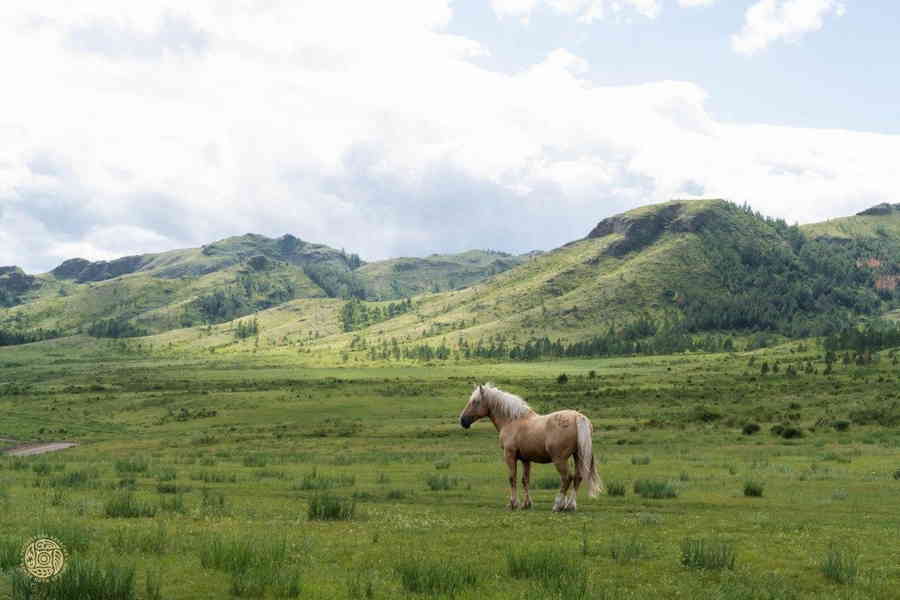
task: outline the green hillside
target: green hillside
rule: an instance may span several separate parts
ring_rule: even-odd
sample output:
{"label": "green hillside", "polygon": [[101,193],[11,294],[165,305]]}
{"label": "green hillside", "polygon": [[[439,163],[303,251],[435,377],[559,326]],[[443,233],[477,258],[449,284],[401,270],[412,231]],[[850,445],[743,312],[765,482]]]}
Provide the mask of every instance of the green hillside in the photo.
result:
{"label": "green hillside", "polygon": [[893,204],[883,203],[861,212],[853,216],[831,219],[824,222],[805,225],[801,226],[801,230],[810,238],[857,239],[900,238],[900,204]]}
{"label": "green hillside", "polygon": [[19,343],[82,333],[100,337],[134,337],[174,330],[223,323],[298,299],[327,298],[397,299],[427,290],[450,289],[477,281],[518,264],[519,258],[501,253],[478,251],[419,259],[401,259],[365,264],[358,256],[287,235],[274,239],[253,233],[217,241],[199,248],[125,257],[110,261],[67,260],[46,274],[27,275],[18,267],[0,267],[0,344]]}
{"label": "green hillside", "polygon": [[602,220],[583,238],[550,252],[519,256],[483,251],[365,263],[356,256],[289,236],[273,239],[251,234],[227,239],[199,248],[97,263],[69,260],[49,273],[33,277],[11,268],[0,273],[9,306],[0,310],[0,328],[6,345],[81,333],[96,337],[135,338],[132,346],[170,352],[298,351],[314,362],[439,359],[474,357],[516,359],[730,348],[738,340],[753,345],[766,336],[797,338],[835,333],[862,318],[878,317],[898,308],[900,237],[889,230],[898,214],[894,207],[878,207],[845,221],[862,233],[850,238],[824,234],[834,223],[798,228],[722,200],[676,201],[643,207]]}

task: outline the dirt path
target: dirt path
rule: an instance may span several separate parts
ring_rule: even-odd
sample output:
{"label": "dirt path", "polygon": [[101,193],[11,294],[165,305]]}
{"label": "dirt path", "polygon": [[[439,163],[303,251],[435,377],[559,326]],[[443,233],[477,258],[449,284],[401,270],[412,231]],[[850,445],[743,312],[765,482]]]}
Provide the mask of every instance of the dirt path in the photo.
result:
{"label": "dirt path", "polygon": [[[4,454],[10,456],[26,456],[37,455],[49,452],[57,451],[76,446],[77,444],[73,442],[53,442],[51,443],[29,444],[23,444],[6,450]],[[3,441],[16,441],[4,439]]]}

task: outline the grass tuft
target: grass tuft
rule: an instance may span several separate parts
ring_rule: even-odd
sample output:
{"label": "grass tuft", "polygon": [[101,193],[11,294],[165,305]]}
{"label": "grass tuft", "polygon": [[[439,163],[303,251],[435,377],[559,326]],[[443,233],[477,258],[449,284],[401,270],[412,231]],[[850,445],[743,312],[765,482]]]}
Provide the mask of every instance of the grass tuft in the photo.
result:
{"label": "grass tuft", "polygon": [[345,498],[325,493],[313,497],[310,501],[308,509],[308,520],[351,520],[355,517],[356,502],[351,498]]}
{"label": "grass tuft", "polygon": [[478,579],[476,569],[468,564],[434,560],[417,560],[399,564],[394,569],[399,576],[403,587],[408,593],[422,594],[434,596],[452,596],[477,583]]}
{"label": "grass tuft", "polygon": [[126,518],[153,517],[156,513],[156,507],[140,501],[130,492],[123,492],[115,495],[104,504],[104,513],[106,517],[115,518]]}
{"label": "grass tuft", "polygon": [[859,556],[856,551],[847,547],[841,547],[836,544],[832,544],[826,553],[820,565],[823,574],[831,581],[840,584],[846,585],[853,584],[858,576],[859,572],[858,562]]}
{"label": "grass tuft", "polygon": [[674,498],[678,496],[678,489],[671,481],[657,480],[640,479],[634,482],[634,492],[644,498],[659,499]]}
{"label": "grass tuft", "polygon": [[693,539],[689,538],[682,541],[681,546],[681,564],[690,568],[717,570],[726,569],[733,570],[735,562],[735,552],[733,544],[723,541],[705,539]]}
{"label": "grass tuft", "polygon": [[743,490],[744,496],[749,497],[762,497],[764,493],[764,484],[757,481],[749,480],[745,482]]}
{"label": "grass tuft", "polygon": [[626,496],[627,487],[625,483],[621,481],[614,481],[616,480],[607,482],[607,492],[609,496]]}

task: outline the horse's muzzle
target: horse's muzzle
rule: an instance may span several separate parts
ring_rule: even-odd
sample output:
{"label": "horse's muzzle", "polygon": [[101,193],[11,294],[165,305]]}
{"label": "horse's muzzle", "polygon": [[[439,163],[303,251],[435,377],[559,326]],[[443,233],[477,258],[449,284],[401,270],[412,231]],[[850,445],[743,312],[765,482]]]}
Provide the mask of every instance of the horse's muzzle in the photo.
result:
{"label": "horse's muzzle", "polygon": [[470,417],[465,416],[461,416],[460,419],[460,424],[464,429],[468,429],[471,425],[473,421]]}

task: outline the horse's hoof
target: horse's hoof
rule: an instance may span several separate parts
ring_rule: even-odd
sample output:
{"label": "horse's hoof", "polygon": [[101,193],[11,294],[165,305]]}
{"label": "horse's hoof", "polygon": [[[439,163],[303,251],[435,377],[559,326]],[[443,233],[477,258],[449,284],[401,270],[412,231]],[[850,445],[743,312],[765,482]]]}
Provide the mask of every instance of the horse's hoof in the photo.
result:
{"label": "horse's hoof", "polygon": [[510,502],[508,506],[509,510],[511,510],[512,511],[517,509],[518,508],[518,504],[515,502]]}
{"label": "horse's hoof", "polygon": [[532,500],[527,500],[529,501],[524,502],[521,507],[524,510],[531,509],[533,505]]}

